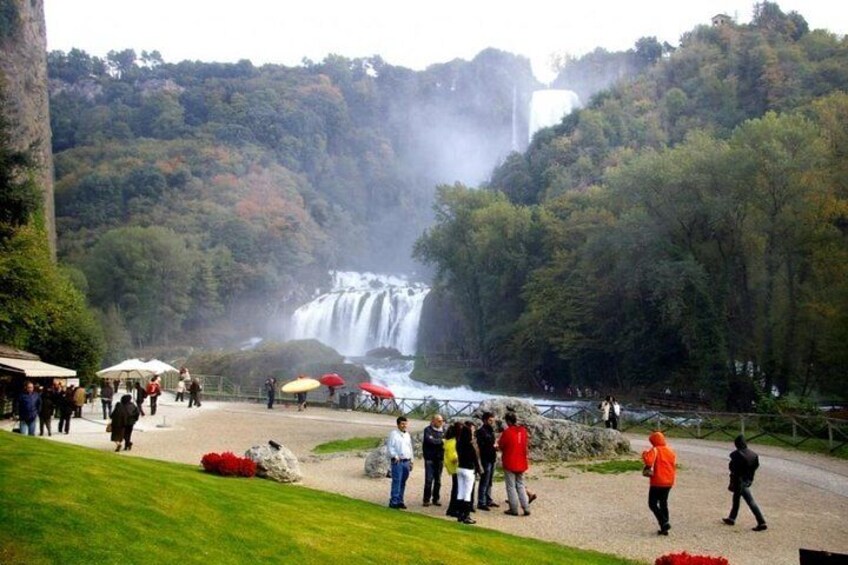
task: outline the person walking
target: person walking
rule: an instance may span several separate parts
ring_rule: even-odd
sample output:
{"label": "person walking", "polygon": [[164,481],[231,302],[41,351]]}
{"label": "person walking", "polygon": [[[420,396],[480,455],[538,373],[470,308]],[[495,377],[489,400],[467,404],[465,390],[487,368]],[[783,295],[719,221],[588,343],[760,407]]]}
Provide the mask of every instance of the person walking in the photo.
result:
{"label": "person walking", "polygon": [[158,402],[158,398],[161,394],[161,385],[159,380],[160,376],[153,376],[148,383],[145,391],[150,400],[150,412],[151,416],[156,414]]}
{"label": "person walking", "polygon": [[652,447],[642,453],[644,468],[643,474],[650,477],[650,482],[648,500],[648,506],[656,518],[659,526],[657,534],[667,536],[670,529],[671,529],[668,502],[670,491],[675,482],[676,474],[676,454],[667,444],[664,434],[658,430],[648,436]]}
{"label": "person walking", "polygon": [[52,391],[48,389],[45,389],[40,393],[41,397],[41,408],[39,412],[39,435],[43,436],[46,427],[48,437],[52,437],[52,420],[55,409],[54,395]]}
{"label": "person walking", "polygon": [[134,384],[135,396],[135,402],[141,417],[143,417],[146,415],[143,409],[143,404],[147,394],[145,389],[137,380]]}
{"label": "person walking", "polygon": [[391,487],[389,508],[406,509],[404,502],[405,486],[413,466],[413,451],[411,437],[407,430],[408,424],[407,417],[399,416],[396,421],[397,428],[390,433],[387,442],[387,449],[391,467]]}
{"label": "person walking", "polygon": [[478,487],[477,509],[488,511],[492,507],[500,507],[494,501],[491,495],[491,491],[497,456],[496,441],[494,429],[494,414],[486,411],[482,416],[482,426],[476,431],[476,438],[479,451],[481,468],[480,479]]}
{"label": "person walking", "polygon": [[87,395],[85,389],[81,386],[79,386],[74,389],[73,398],[74,413],[73,416],[75,418],[82,418],[82,409],[86,402]]}
{"label": "person walking", "polygon": [[439,414],[435,414],[432,418],[430,424],[424,430],[423,435],[422,448],[424,461],[425,479],[423,498],[423,506],[430,506],[431,502],[435,506],[441,506],[440,500],[441,478],[444,461],[444,418]]}
{"label": "person walking", "polygon": [[474,524],[477,522],[470,516],[473,509],[473,492],[476,475],[480,473],[481,468],[478,451],[474,441],[475,426],[473,422],[466,422],[460,430],[456,445],[458,459],[457,478],[457,489],[456,502],[458,511],[457,516],[458,521],[467,524]]}
{"label": "person walking", "polygon": [[133,445],[132,440],[132,436],[133,428],[139,417],[140,413],[139,408],[133,404],[131,395],[126,394],[121,397],[120,401],[115,407],[111,414],[111,434],[110,438],[116,445],[115,451],[119,452],[123,441],[125,451],[131,450]]}
{"label": "person walking", "polygon": [[619,403],[614,396],[610,396],[610,420],[611,428],[618,431],[619,423],[619,419],[621,412],[621,407]]}
{"label": "person walking", "polygon": [[612,410],[611,396],[607,396],[598,406],[601,411],[601,418],[604,423],[605,428],[611,428],[612,424],[610,417]]}
{"label": "person walking", "polygon": [[103,419],[105,420],[109,418],[113,407],[114,390],[108,380],[106,380],[101,391],[101,400]]}
{"label": "person walking", "polygon": [[24,391],[19,395],[17,406],[17,410],[19,421],[19,427],[21,435],[25,435],[36,436],[36,421],[42,408],[42,402],[40,394],[35,391],[35,387],[33,382],[27,381],[24,386]]}
{"label": "person walking", "polygon": [[70,424],[74,409],[73,390],[73,386],[69,386],[65,391],[58,393],[55,397],[59,407],[59,433],[69,434]]}
{"label": "person walking", "polygon": [[267,397],[267,408],[272,410],[275,401],[276,387],[276,378],[271,377],[265,380],[265,390]]}
{"label": "person walking", "polygon": [[524,483],[524,473],[529,469],[528,456],[529,437],[525,427],[518,425],[516,416],[514,412],[507,412],[504,418],[507,427],[501,435],[497,443],[502,455],[502,465],[504,470],[506,490],[509,509],[505,510],[506,515],[518,516],[518,507],[521,507],[525,516],[530,516],[528,495]]}
{"label": "person walking", "polygon": [[183,402],[185,397],[186,386],[184,380],[181,378],[179,378],[176,385],[175,402]]}
{"label": "person walking", "polygon": [[755,517],[757,524],[752,531],[762,531],[767,530],[766,520],[755,501],[751,492],[751,488],[755,473],[759,466],[758,455],[748,447],[744,435],[740,434],[734,440],[736,450],[730,453],[729,469],[730,473],[730,483],[728,488],[733,491],[732,504],[729,516],[722,519],[723,523],[730,526],[734,525],[738,514],[740,503],[740,498],[744,500]]}
{"label": "person walking", "polygon": [[189,387],[189,400],[188,409],[195,405],[200,408],[202,402],[200,401],[202,388],[197,378],[193,378]]}
{"label": "person walking", "polygon": [[454,422],[445,432],[443,444],[444,452],[444,465],[445,469],[451,477],[451,492],[448,507],[446,511],[446,516],[457,517],[458,513],[457,497],[458,485],[457,473],[458,467],[457,440],[463,425],[461,422]]}

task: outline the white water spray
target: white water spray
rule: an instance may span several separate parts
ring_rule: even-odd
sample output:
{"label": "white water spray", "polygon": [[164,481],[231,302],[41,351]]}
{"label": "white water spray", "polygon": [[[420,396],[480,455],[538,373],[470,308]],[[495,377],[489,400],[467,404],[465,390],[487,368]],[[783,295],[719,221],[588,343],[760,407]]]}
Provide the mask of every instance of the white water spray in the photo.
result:
{"label": "white water spray", "polygon": [[570,90],[546,89],[533,92],[530,107],[529,130],[529,140],[531,141],[534,134],[541,129],[559,124],[563,118],[579,107],[581,103],[577,94]]}

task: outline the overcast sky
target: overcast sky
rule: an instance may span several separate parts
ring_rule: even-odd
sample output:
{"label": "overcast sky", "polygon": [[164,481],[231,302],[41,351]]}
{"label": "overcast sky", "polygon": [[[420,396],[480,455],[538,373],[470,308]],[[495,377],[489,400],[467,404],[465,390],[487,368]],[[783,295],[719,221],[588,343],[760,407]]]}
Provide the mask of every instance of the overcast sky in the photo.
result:
{"label": "overcast sky", "polygon": [[[73,46],[102,57],[112,49],[159,50],[167,62],[191,60],[226,62],[248,59],[257,65],[268,63],[299,65],[304,57],[320,62],[329,52],[353,58],[379,54],[386,62],[419,70],[429,65],[459,58],[468,60],[488,46],[530,57],[541,81],[544,63],[553,52],[578,56],[599,47],[612,51],[630,49],[638,38],[651,36],[677,46],[681,34],[721,12],[736,18],[738,23],[749,23],[754,0],[703,0],[697,3],[684,0],[591,0],[581,3],[546,0],[432,0],[425,2],[390,0],[45,0],[48,49],[68,51]],[[799,11],[813,29],[823,28],[843,36],[848,31],[848,4],[831,0],[786,0],[777,2],[784,12]]]}

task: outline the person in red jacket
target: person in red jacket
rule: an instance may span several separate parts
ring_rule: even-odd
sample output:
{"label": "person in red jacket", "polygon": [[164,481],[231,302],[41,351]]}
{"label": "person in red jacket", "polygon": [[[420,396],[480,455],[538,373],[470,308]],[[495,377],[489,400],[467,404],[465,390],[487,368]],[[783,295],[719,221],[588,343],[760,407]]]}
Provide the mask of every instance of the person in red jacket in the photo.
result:
{"label": "person in red jacket", "polygon": [[658,522],[659,526],[658,535],[667,535],[671,527],[669,519],[668,500],[670,491],[674,484],[676,475],[676,454],[667,444],[663,432],[655,431],[648,437],[652,447],[641,454],[646,470],[651,469],[647,473],[650,478],[648,505]]}
{"label": "person in red jacket", "polygon": [[530,515],[528,495],[524,483],[524,473],[528,470],[529,466],[527,457],[529,440],[526,428],[517,424],[517,418],[514,412],[507,412],[504,418],[507,427],[501,435],[498,441],[498,447],[502,454],[502,465],[504,470],[505,480],[509,509],[504,512],[509,515],[517,516],[519,503],[525,516]]}

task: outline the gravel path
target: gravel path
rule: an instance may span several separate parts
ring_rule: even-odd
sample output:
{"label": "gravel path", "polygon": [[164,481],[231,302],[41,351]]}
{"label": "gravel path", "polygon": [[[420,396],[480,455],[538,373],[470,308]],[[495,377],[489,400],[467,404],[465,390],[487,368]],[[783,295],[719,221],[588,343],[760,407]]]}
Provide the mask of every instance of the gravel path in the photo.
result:
{"label": "gravel path", "polygon": [[[728,456],[733,443],[675,439],[671,442],[681,466],[670,500],[672,531],[669,537],[657,537],[654,520],[647,507],[647,480],[637,473],[610,475],[582,472],[571,464],[539,464],[532,467],[528,481],[538,496],[530,517],[509,517],[498,511],[476,513],[477,526],[630,557],[651,562],[660,555],[675,551],[726,556],[732,565],[797,565],[799,547],[848,553],[848,461],[755,444],[762,463],[753,492],[768,521],[769,531],[758,533],[750,531],[755,521],[743,503],[736,527],[725,526],[719,520],[729,512],[730,494],[726,489]],[[243,453],[247,448],[273,439],[289,447],[301,461],[305,486],[386,505],[388,500],[389,479],[368,479],[363,472],[364,458],[354,455],[326,458],[311,456],[313,446],[334,439],[386,435],[395,426],[393,417],[312,407],[305,412],[279,407],[269,411],[262,405],[205,402],[199,410],[164,400],[156,417],[143,417],[137,428],[133,451],[115,456],[147,457],[196,465],[207,451]],[[98,405],[84,408],[84,419],[73,419],[69,435],[54,435],[53,439],[110,451],[115,447],[108,439]],[[411,511],[443,518],[443,508],[421,506],[423,466],[418,460],[408,484],[406,501]],[[633,449],[639,451],[648,445],[644,437],[630,436]],[[412,420],[410,431],[422,430],[427,422]],[[503,499],[503,483],[494,484],[499,499]]]}

